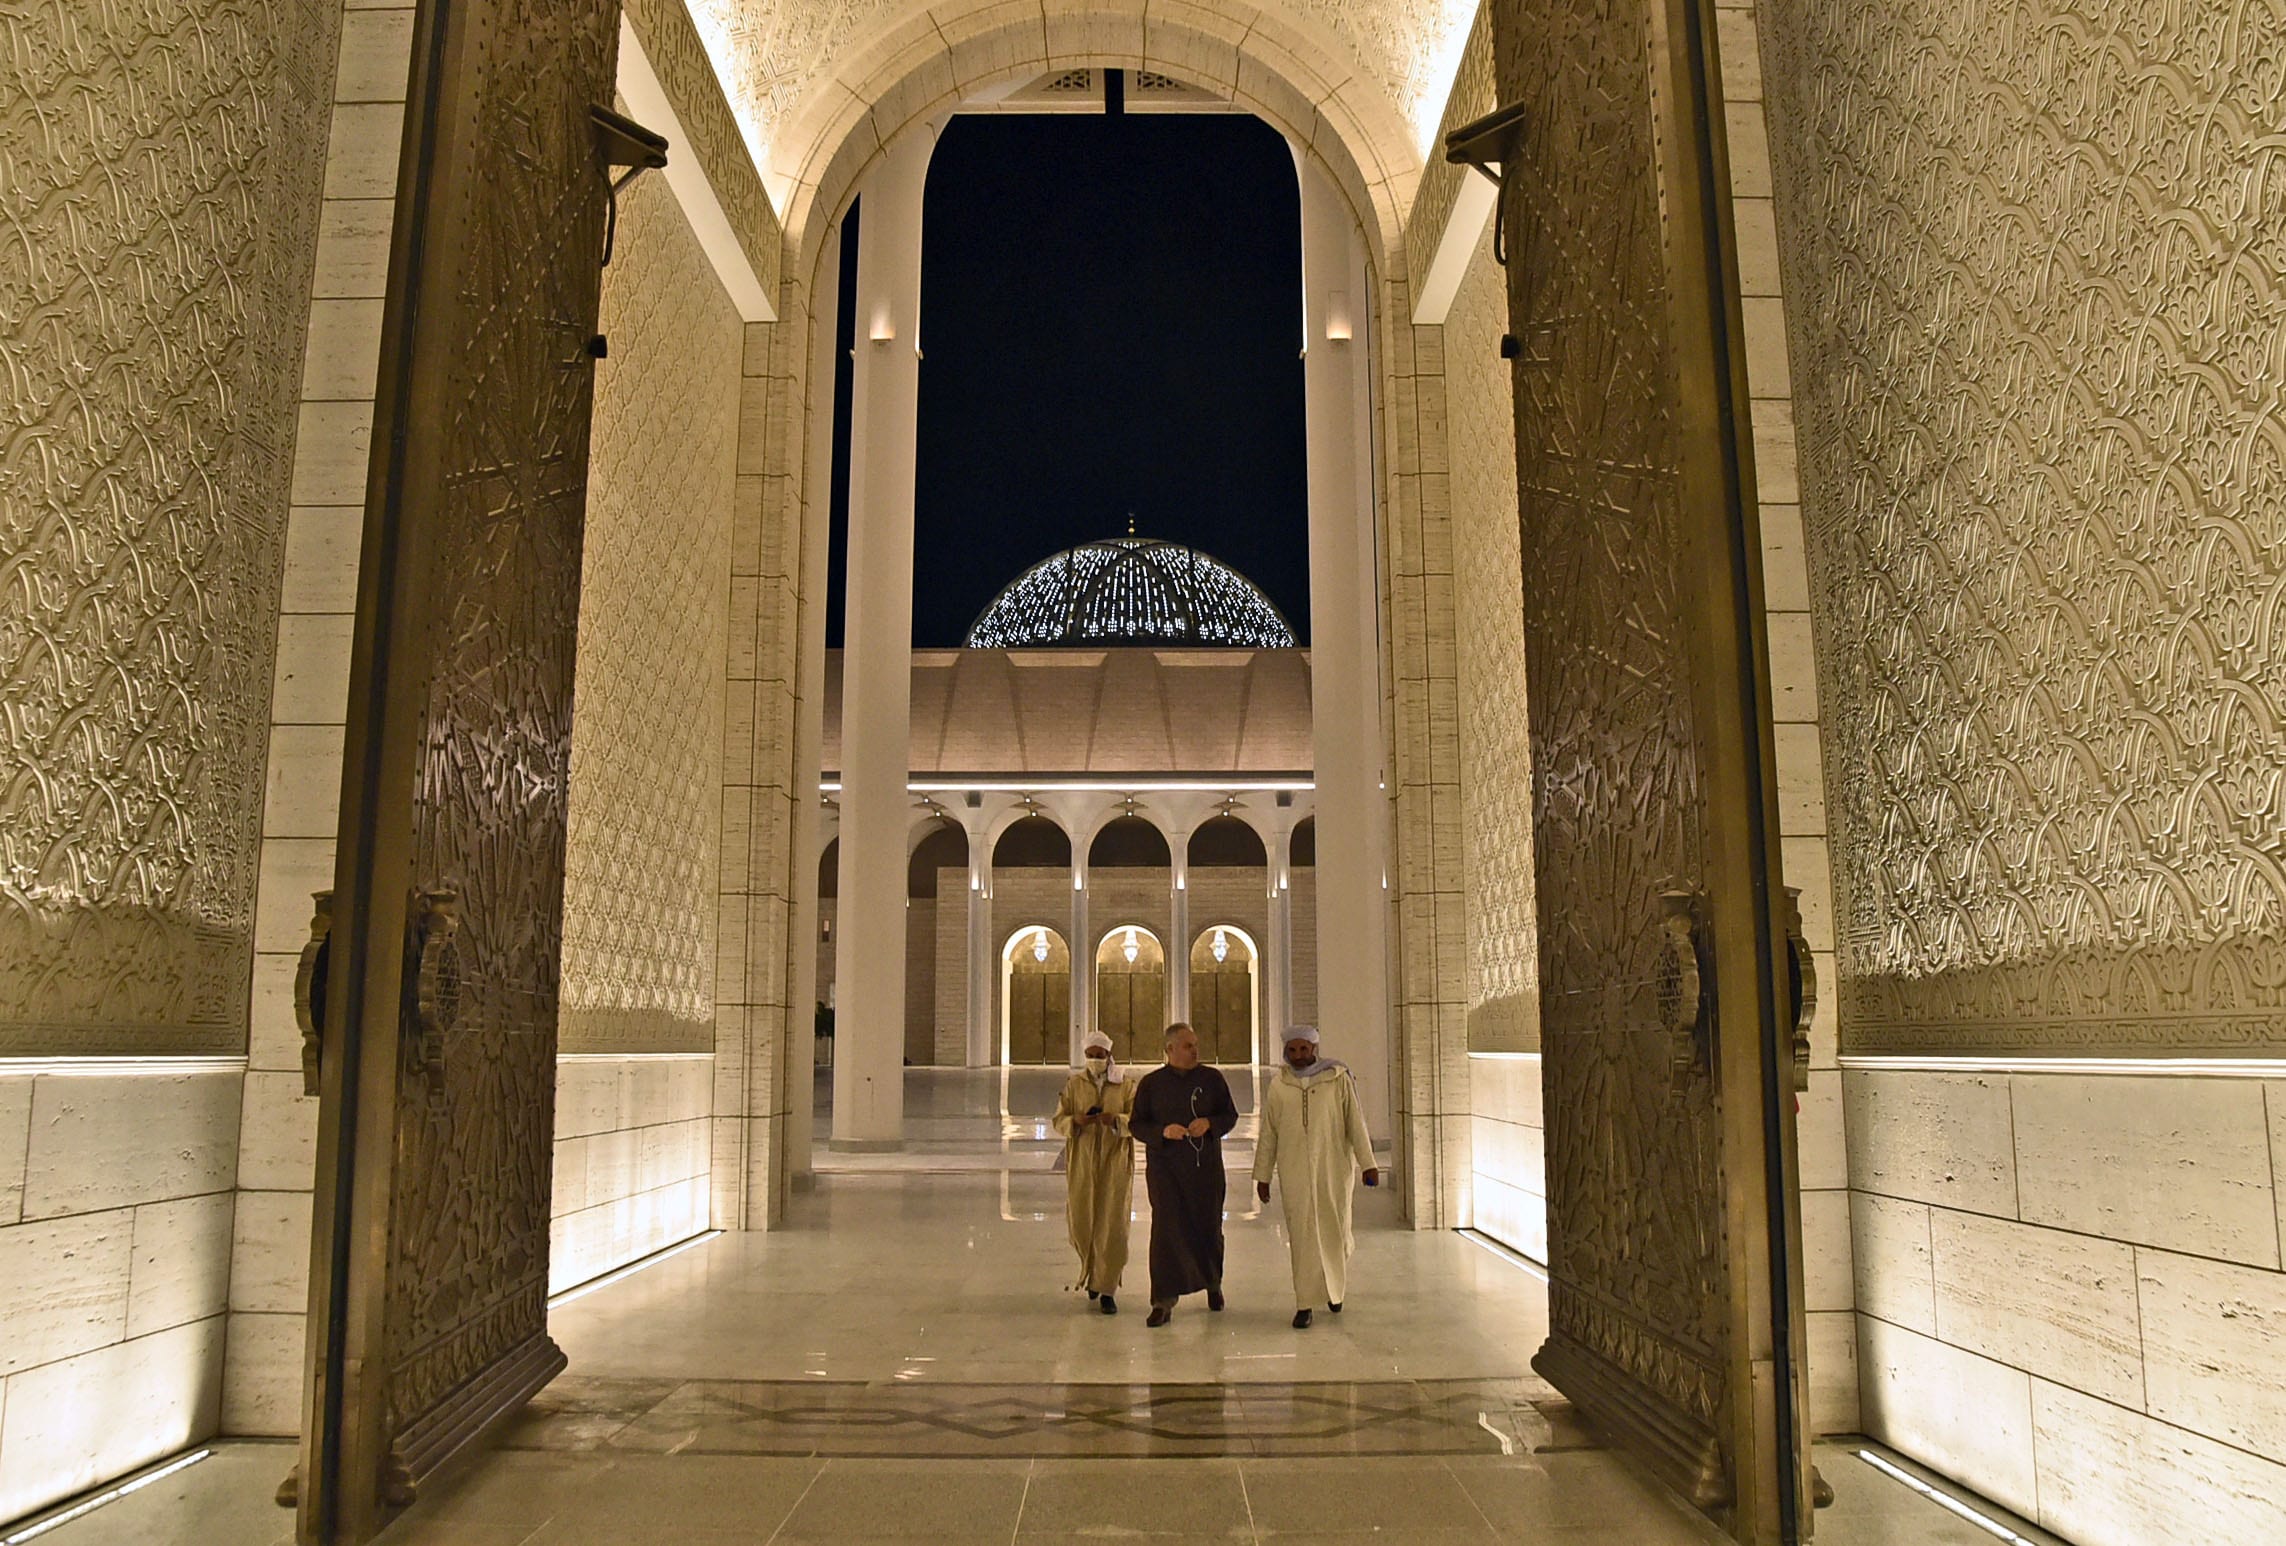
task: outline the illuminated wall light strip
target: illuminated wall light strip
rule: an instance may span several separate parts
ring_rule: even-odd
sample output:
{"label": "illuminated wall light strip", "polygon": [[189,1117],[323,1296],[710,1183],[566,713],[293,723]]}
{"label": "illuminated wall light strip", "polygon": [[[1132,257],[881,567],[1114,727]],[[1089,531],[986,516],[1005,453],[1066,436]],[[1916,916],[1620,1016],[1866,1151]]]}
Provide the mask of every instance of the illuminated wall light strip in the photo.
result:
{"label": "illuminated wall light strip", "polygon": [[639,1272],[706,1243],[725,1232],[718,1229],[712,1229],[654,1253],[599,1277],[550,1297],[547,1301],[547,1308],[554,1309],[618,1282]]}
{"label": "illuminated wall light strip", "polygon": [[127,1076],[162,1077],[218,1073],[245,1073],[247,1056],[144,1056],[136,1055],[111,1057],[0,1057],[0,1077],[42,1076],[47,1077]]}
{"label": "illuminated wall light strip", "polygon": [[2012,1074],[2065,1074],[2186,1078],[2286,1078],[2286,1058],[2201,1058],[2109,1056],[2080,1057],[2062,1056],[1910,1055],[1844,1054],[1837,1061],[1847,1071]]}
{"label": "illuminated wall light strip", "polygon": [[180,1472],[211,1456],[212,1450],[201,1449],[163,1465],[132,1480],[109,1489],[64,1510],[41,1519],[5,1537],[0,1546],[19,1546],[163,1479]]}
{"label": "illuminated wall light strip", "polygon": [[1908,1473],[1871,1452],[1862,1449],[1855,1451],[1857,1458],[1970,1523],[2012,1546],[2040,1546],[2040,1544],[1976,1510],[1964,1502]]}
{"label": "illuminated wall light strip", "polygon": [[[1084,793],[1137,794],[1177,792],[1231,793],[1314,792],[1314,780],[1209,781],[1205,780],[1147,780],[1135,782],[1063,782],[1050,778],[1027,782],[919,781],[907,783],[909,793],[994,793],[1023,794],[1041,791]],[[825,794],[841,793],[844,784],[837,779],[821,780],[817,788]]]}
{"label": "illuminated wall light strip", "polygon": [[712,1061],[715,1055],[712,1051],[659,1051],[655,1052],[558,1052],[557,1063],[655,1063]]}
{"label": "illuminated wall light strip", "polygon": [[1464,1228],[1457,1232],[1465,1239],[1510,1265],[1518,1267],[1544,1284],[1550,1282],[1547,1270],[1527,1257],[1477,1230]]}

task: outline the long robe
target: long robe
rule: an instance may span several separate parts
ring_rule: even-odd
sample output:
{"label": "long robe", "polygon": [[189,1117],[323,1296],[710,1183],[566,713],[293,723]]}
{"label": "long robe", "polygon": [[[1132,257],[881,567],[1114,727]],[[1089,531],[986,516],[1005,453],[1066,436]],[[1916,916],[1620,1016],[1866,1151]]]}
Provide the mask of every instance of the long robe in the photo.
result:
{"label": "long robe", "polygon": [[[1099,1295],[1116,1293],[1129,1253],[1133,1150],[1127,1119],[1137,1085],[1131,1080],[1110,1084],[1081,1069],[1066,1080],[1052,1123],[1066,1141],[1067,1221],[1071,1243],[1082,1264],[1079,1286]],[[1114,1119],[1112,1125],[1079,1125],[1077,1119],[1095,1107]]]}
{"label": "long robe", "polygon": [[1265,1095],[1253,1177],[1258,1183],[1276,1178],[1285,1217],[1297,1309],[1317,1309],[1344,1302],[1347,1268],[1353,1250],[1352,1199],[1358,1172],[1377,1165],[1351,1073],[1336,1064],[1306,1078],[1285,1067]]}
{"label": "long robe", "polygon": [[[1139,1082],[1130,1114],[1130,1129],[1145,1149],[1147,1192],[1152,1210],[1150,1253],[1151,1300],[1154,1305],[1172,1304],[1181,1295],[1220,1287],[1224,1260],[1223,1207],[1227,1188],[1220,1140],[1237,1125],[1238,1114],[1227,1082],[1218,1070],[1204,1064],[1186,1071],[1162,1065]],[[1210,1130],[1201,1138],[1166,1139],[1164,1128],[1206,1117]]]}

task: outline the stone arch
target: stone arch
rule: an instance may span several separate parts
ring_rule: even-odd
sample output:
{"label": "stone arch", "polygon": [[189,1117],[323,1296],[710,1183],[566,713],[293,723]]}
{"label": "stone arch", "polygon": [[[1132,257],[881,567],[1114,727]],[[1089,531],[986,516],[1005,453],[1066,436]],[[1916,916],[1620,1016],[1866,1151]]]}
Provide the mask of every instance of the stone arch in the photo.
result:
{"label": "stone arch", "polygon": [[1211,0],[1168,17],[1110,1],[1046,14],[984,0],[954,0],[904,18],[851,50],[848,63],[807,95],[776,135],[769,169],[799,276],[811,283],[825,237],[864,170],[897,137],[948,115],[975,93],[1001,82],[1077,68],[1148,70],[1194,84],[1258,115],[1331,173],[1364,229],[1376,269],[1402,247],[1403,219],[1422,168],[1401,110],[1364,81],[1346,47],[1305,18],[1270,15],[1243,0]]}

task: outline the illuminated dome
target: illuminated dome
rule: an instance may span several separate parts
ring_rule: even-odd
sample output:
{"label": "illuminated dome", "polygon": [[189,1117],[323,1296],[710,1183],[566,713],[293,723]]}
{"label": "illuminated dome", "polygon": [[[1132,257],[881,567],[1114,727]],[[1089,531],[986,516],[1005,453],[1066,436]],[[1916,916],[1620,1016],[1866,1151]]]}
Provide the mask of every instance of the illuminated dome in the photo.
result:
{"label": "illuminated dome", "polygon": [[1077,645],[1176,644],[1253,648],[1292,648],[1297,641],[1287,621],[1255,585],[1227,565],[1185,546],[1131,535],[1082,545],[1036,563],[1003,589],[972,625],[965,642],[971,649]]}

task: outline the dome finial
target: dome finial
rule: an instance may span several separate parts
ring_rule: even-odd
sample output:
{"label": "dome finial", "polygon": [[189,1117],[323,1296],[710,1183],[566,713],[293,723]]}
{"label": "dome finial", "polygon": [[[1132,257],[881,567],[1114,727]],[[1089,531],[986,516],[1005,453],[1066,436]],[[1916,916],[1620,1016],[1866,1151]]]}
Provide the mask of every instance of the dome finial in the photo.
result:
{"label": "dome finial", "polygon": [[1137,528],[1136,517],[1130,511],[1127,516],[1127,534],[1130,538],[1137,536]]}

